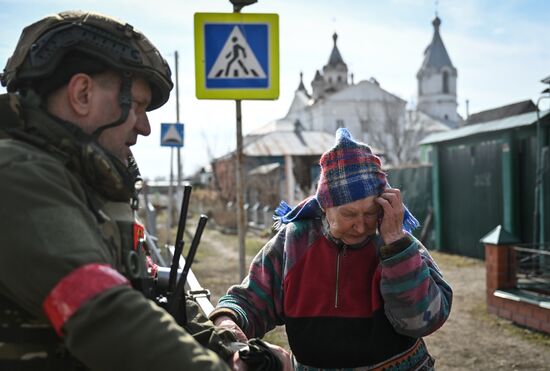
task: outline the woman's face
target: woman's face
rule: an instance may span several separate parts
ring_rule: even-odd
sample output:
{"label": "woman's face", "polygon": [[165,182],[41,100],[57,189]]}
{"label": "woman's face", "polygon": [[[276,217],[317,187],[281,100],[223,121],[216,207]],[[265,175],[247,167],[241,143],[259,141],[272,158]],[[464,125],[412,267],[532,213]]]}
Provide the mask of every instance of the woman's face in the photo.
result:
{"label": "woman's face", "polygon": [[377,224],[381,209],[379,205],[374,202],[376,196],[369,196],[369,197],[346,204],[326,209],[326,217],[329,225],[329,229],[332,235],[347,244],[356,244],[365,240],[368,236],[376,233]]}

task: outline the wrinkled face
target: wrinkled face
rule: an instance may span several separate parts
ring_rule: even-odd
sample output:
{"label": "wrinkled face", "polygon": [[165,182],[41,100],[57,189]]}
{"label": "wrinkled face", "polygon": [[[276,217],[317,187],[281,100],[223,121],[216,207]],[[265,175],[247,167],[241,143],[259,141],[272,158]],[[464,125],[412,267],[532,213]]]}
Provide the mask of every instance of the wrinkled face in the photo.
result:
{"label": "wrinkled face", "polygon": [[[128,156],[131,154],[130,147],[136,144],[138,135],[146,136],[150,134],[150,127],[147,115],[146,110],[151,100],[151,91],[148,83],[142,78],[138,77],[134,77],[132,81],[132,105],[129,112],[128,117],[125,122],[117,126],[102,131],[98,139],[100,145],[105,149],[109,151],[125,164],[128,165]],[[121,109],[118,101],[121,79],[119,76],[113,73],[106,73],[94,78],[100,93],[96,95],[96,109],[94,122],[97,123],[90,133],[97,128],[106,125],[115,121],[120,117]]]}
{"label": "wrinkled face", "polygon": [[332,235],[347,244],[356,244],[364,241],[369,235],[376,234],[377,224],[381,209],[374,201],[376,196],[369,196],[369,197],[346,204],[326,209],[326,217],[329,225],[329,229]]}

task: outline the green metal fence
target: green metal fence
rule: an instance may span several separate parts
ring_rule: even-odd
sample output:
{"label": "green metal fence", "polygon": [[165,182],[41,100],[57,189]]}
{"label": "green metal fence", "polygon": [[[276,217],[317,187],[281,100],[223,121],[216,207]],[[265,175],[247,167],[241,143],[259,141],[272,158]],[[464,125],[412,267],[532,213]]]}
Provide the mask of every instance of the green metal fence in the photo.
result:
{"label": "green metal fence", "polygon": [[402,199],[412,213],[421,222],[421,227],[414,231],[414,235],[418,238],[423,238],[425,246],[431,249],[434,245],[432,229],[433,227],[433,215],[432,200],[432,186],[431,165],[420,165],[408,167],[386,169],[388,176],[388,180],[391,186],[400,189],[402,194]]}

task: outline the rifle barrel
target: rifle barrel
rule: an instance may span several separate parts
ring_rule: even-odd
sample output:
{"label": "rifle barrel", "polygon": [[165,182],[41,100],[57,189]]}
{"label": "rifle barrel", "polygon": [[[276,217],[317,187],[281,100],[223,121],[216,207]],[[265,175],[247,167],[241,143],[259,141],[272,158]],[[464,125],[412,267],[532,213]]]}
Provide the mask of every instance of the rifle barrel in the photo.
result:
{"label": "rifle barrel", "polygon": [[188,210],[190,197],[192,189],[192,185],[186,185],[184,188],[184,193],[181,207],[180,211],[180,215],[176,237],[174,245],[174,254],[173,254],[167,293],[173,293],[176,284],[177,272],[179,266],[179,259],[183,251],[184,244],[183,237],[185,229]]}
{"label": "rifle barrel", "polygon": [[[175,290],[168,303],[168,311],[177,321],[181,325],[185,325],[187,322],[187,318],[185,302],[185,285],[189,271],[194,260],[195,255],[198,249],[201,237],[206,225],[208,218],[206,215],[201,215],[199,219],[198,225],[185,261],[184,267],[177,283]],[[181,309],[180,304],[183,304]]]}

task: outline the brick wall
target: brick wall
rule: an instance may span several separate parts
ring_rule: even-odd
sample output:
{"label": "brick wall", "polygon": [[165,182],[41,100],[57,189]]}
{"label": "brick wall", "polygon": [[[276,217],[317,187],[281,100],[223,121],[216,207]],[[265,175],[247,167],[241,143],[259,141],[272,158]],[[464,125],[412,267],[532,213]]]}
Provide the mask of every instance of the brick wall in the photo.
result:
{"label": "brick wall", "polygon": [[539,306],[534,304],[505,297],[499,297],[499,290],[514,289],[516,286],[516,279],[515,264],[516,260],[515,251],[512,246],[504,245],[497,245],[485,244],[486,268],[486,288],[487,308],[489,313],[494,314],[524,326],[550,334],[550,309]]}

